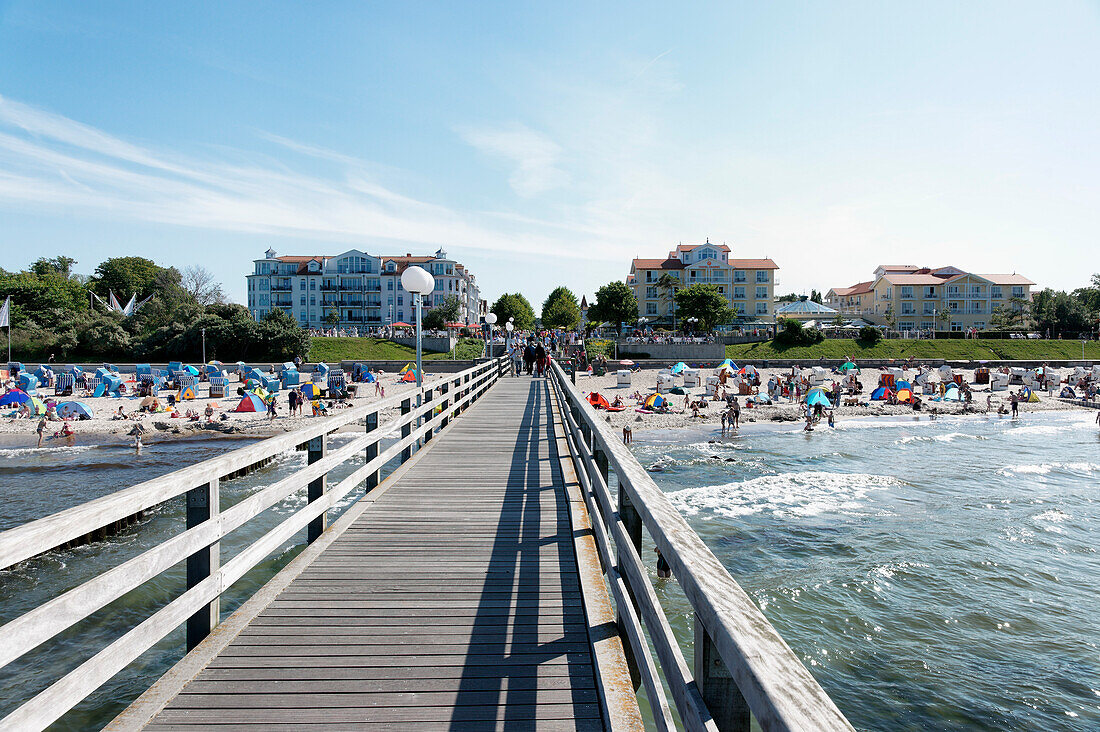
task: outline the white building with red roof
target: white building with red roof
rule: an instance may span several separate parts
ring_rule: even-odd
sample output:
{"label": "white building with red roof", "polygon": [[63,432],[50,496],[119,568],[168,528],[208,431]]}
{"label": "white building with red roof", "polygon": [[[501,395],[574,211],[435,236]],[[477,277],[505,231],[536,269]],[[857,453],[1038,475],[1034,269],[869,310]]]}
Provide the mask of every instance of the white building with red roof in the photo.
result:
{"label": "white building with red roof", "polygon": [[377,256],[355,249],[334,256],[324,255],[287,256],[268,249],[264,258],[254,260],[254,272],[247,276],[248,309],[258,321],[273,309],[279,308],[304,327],[327,327],[334,318],[338,327],[357,327],[361,329],[411,321],[415,317],[412,297],[401,287],[400,276],[409,265],[421,266],[435,276],[435,291],[424,298],[424,310],[442,304],[449,295],[459,299],[459,321],[476,325],[480,320],[480,295],[474,275],[463,265],[448,257],[442,248],[432,255]]}
{"label": "white building with red roof", "polygon": [[632,288],[638,302],[639,316],[646,319],[647,324],[672,325],[675,315],[671,287],[660,283],[665,275],[677,282],[677,287],[705,284],[714,285],[725,296],[741,321],[774,323],[774,288],[777,282],[778,265],[769,258],[744,259],[732,257],[730,248],[724,244],[713,244],[707,239],[703,244],[679,245],[663,259],[633,259],[626,283]]}
{"label": "white building with red roof", "polygon": [[873,279],[848,287],[831,288],[826,294],[825,303],[850,319],[857,317],[877,325],[888,325],[902,331],[927,330],[985,330],[991,327],[993,314],[1000,308],[1022,310],[1031,299],[1031,290],[1035,283],[1021,274],[977,274],[951,266],[932,268],[910,265],[880,265],[873,271]]}

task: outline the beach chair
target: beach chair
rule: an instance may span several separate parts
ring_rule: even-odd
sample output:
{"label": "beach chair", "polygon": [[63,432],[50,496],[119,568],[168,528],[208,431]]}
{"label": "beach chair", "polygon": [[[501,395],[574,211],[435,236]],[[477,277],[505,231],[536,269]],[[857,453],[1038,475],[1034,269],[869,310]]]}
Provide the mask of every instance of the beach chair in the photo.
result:
{"label": "beach chair", "polygon": [[163,383],[162,377],[159,376],[154,373],[144,373],[139,378],[139,382],[143,385],[148,384],[149,394],[152,396],[158,396],[161,387]]}
{"label": "beach chair", "polygon": [[346,386],[346,377],[345,372],[341,369],[332,369],[328,371],[328,394],[333,394],[344,391]]}
{"label": "beach chair", "polygon": [[674,378],[670,373],[662,372],[657,375],[657,392],[667,391],[674,387]]}
{"label": "beach chair", "polygon": [[706,377],[705,386],[705,394],[708,396],[712,396],[716,395],[718,390],[720,381],[718,376],[711,375]]}
{"label": "beach chair", "polygon": [[1007,390],[1010,382],[1010,375],[999,372],[992,372],[990,376],[990,391],[993,392],[1003,390]]}
{"label": "beach chair", "polygon": [[267,391],[273,394],[279,392],[281,387],[280,380],[276,377],[265,376],[261,381]]}
{"label": "beach chair", "polygon": [[55,383],[54,392],[55,396],[71,396],[73,392],[74,381],[75,381],[73,374],[69,373],[62,373],[57,375]]}
{"label": "beach chair", "polygon": [[616,382],[618,387],[629,387],[631,384],[632,371],[623,369],[616,372]]}
{"label": "beach chair", "polygon": [[300,374],[292,362],[287,362],[283,364],[282,370],[280,373],[280,381],[283,389],[292,389],[300,384]]}
{"label": "beach chair", "polygon": [[700,386],[702,382],[699,369],[693,368],[688,368],[683,371],[684,385],[685,387],[694,386]]}
{"label": "beach chair", "polygon": [[225,396],[228,380],[228,378],[224,376],[212,376],[209,380],[209,396],[212,398],[224,398]]}

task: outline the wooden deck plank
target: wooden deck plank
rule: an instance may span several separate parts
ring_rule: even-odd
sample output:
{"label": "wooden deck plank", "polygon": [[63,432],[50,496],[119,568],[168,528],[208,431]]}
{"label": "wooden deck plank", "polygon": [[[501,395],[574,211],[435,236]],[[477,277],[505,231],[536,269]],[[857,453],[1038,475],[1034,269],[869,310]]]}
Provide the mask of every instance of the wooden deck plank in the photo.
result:
{"label": "wooden deck plank", "polygon": [[494,729],[499,728],[602,729],[604,725],[575,552],[571,513],[563,483],[552,422],[551,401],[544,381],[526,379],[502,380],[434,440],[431,448],[384,492],[154,717],[147,730],[214,728],[265,729],[317,726],[352,728]]}

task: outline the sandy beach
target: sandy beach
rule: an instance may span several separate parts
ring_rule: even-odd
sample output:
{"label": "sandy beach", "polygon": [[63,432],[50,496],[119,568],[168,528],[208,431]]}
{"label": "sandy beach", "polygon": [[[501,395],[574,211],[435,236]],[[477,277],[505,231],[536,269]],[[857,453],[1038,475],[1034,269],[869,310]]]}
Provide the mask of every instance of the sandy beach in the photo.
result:
{"label": "sandy beach", "polygon": [[[719,426],[724,403],[708,401],[707,410],[701,410],[697,418],[685,405],[687,401],[704,399],[705,387],[683,387],[683,379],[677,379],[674,383],[685,391],[685,395],[669,395],[673,411],[669,413],[638,413],[639,396],[644,398],[656,390],[658,369],[643,369],[632,374],[630,387],[618,387],[614,371],[598,378],[579,371],[576,378],[577,388],[585,393],[597,391],[612,403],[619,396],[627,407],[626,411],[601,413],[615,427],[629,426],[634,430],[653,430],[706,425]],[[929,419],[932,407],[940,414],[985,414],[987,410],[986,397],[991,397],[991,411],[995,413],[1002,404],[1008,409],[1010,393],[1018,391],[1021,387],[1017,385],[991,393],[988,384],[975,384],[974,369],[957,369],[953,372],[962,375],[973,391],[973,400],[969,408],[963,402],[932,402],[930,396],[919,395],[923,399],[922,411],[915,411],[907,404],[890,405],[880,401],[869,401],[870,394],[879,383],[883,369],[863,368],[857,377],[864,387],[863,392],[856,397],[858,405],[848,406],[842,405],[834,410],[835,420],[872,417],[905,416]],[[794,422],[803,420],[805,406],[784,397],[772,404],[751,408],[746,407],[747,394],[737,397],[742,406],[740,419],[743,425],[758,422]],[[1037,392],[1040,402],[1019,403],[1020,414],[1038,411],[1078,409],[1082,408],[1048,397],[1047,391]],[[788,377],[792,371],[788,368],[760,368],[759,374],[763,392],[771,376]],[[842,376],[829,373],[823,384],[827,389]],[[1050,369],[1062,381],[1073,369]],[[916,373],[916,368],[903,371],[907,380]],[[703,377],[713,374],[714,368],[700,370]]]}
{"label": "sandy beach", "polygon": [[[173,418],[171,410],[152,414],[139,412],[140,397],[52,397],[53,389],[38,389],[38,399],[82,402],[92,410],[93,418],[67,421],[75,433],[73,438],[53,438],[54,433],[62,427],[63,421],[47,422],[47,444],[81,444],[82,438],[94,438],[94,442],[130,441],[129,433],[137,423],[144,427],[143,441],[148,444],[159,440],[186,437],[266,437],[301,428],[314,417],[307,404],[305,410],[310,416],[289,417],[288,390],[279,391],[277,418],[271,421],[268,412],[233,412],[240,400],[236,390],[243,385],[231,379],[226,397],[212,399],[208,396],[209,386],[205,381],[197,385],[197,399],[177,403],[180,416]],[[37,441],[36,428],[39,420],[9,417],[16,408],[0,407],[0,435],[6,445],[25,444],[34,445]],[[386,373],[380,377],[387,398],[415,389],[415,383],[400,383],[400,373]],[[374,384],[360,384],[359,396],[346,402],[349,407],[363,406],[383,399],[375,394]],[[399,406],[393,406],[380,413],[379,422],[383,425],[399,412]],[[425,385],[441,382],[447,375],[425,374]],[[204,415],[207,405],[216,404],[213,423],[207,423]],[[124,420],[114,419],[120,405],[129,418]],[[167,405],[168,390],[162,390],[159,399],[161,405]],[[188,410],[200,416],[197,420],[186,417]],[[343,408],[337,404],[331,414]]]}

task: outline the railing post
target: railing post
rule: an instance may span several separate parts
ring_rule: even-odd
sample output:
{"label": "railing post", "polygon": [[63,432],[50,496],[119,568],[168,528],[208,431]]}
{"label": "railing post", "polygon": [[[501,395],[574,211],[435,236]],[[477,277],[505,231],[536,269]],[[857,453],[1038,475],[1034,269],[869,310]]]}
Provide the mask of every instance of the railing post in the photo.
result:
{"label": "railing post", "polygon": [[451,402],[449,398],[450,390],[450,382],[444,382],[439,388],[441,393],[443,413],[443,416],[440,423],[440,428],[441,430],[447,427],[450,418],[448,408]]}
{"label": "railing post", "polygon": [[696,615],[694,622],[694,678],[704,701],[718,729],[724,732],[750,732],[751,716],[749,707],[701,622]]}
{"label": "railing post", "polygon": [[[426,405],[432,401],[435,390],[436,389],[430,388],[425,389],[423,403]],[[422,439],[422,443],[425,444],[432,439],[432,432],[430,428],[424,435]],[[432,415],[430,410],[420,418],[420,423],[430,421]]]}
{"label": "railing post", "polygon": [[[401,416],[408,415],[411,411],[411,398],[406,398],[401,403]],[[412,454],[412,446],[410,445],[402,449],[401,458],[401,462],[403,463],[409,460]],[[401,430],[401,437],[405,438],[411,435],[412,427],[411,422],[402,425]]]}
{"label": "railing post", "polygon": [[571,367],[570,369],[572,385],[576,385],[576,374],[577,360],[575,356],[570,362]]}
{"label": "railing post", "polygon": [[[365,458],[368,463],[378,457],[379,447],[378,442],[376,441],[367,445],[365,453]],[[375,412],[366,416],[366,423],[365,432],[369,433],[375,431],[378,426],[378,413]],[[379,481],[379,472],[377,470],[367,475],[365,483],[367,492],[378,486]]]}
{"label": "railing post", "polygon": [[[464,386],[463,395],[464,397],[469,395],[470,391],[470,387],[469,385],[471,377],[471,374],[466,374],[463,378],[463,382]],[[469,408],[471,400],[468,400],[464,405],[462,409],[464,411]]]}
{"label": "railing post", "polygon": [[[216,478],[205,485],[189,490],[186,497],[186,527],[189,529],[215,517],[220,512],[220,479]],[[188,590],[210,576],[219,566],[220,561],[219,542],[215,542],[189,556],[186,561],[186,583]],[[187,650],[190,651],[204,639],[218,623],[220,619],[220,596],[187,619],[186,638]]]}
{"label": "railing post", "polygon": [[[327,434],[312,438],[308,443],[307,464],[312,464],[324,458],[327,453]],[[307,527],[307,543],[312,543],[323,533],[327,526],[327,511],[310,522]],[[327,475],[323,475],[309,483],[307,491],[307,502],[313,502],[323,497],[327,487]]]}

